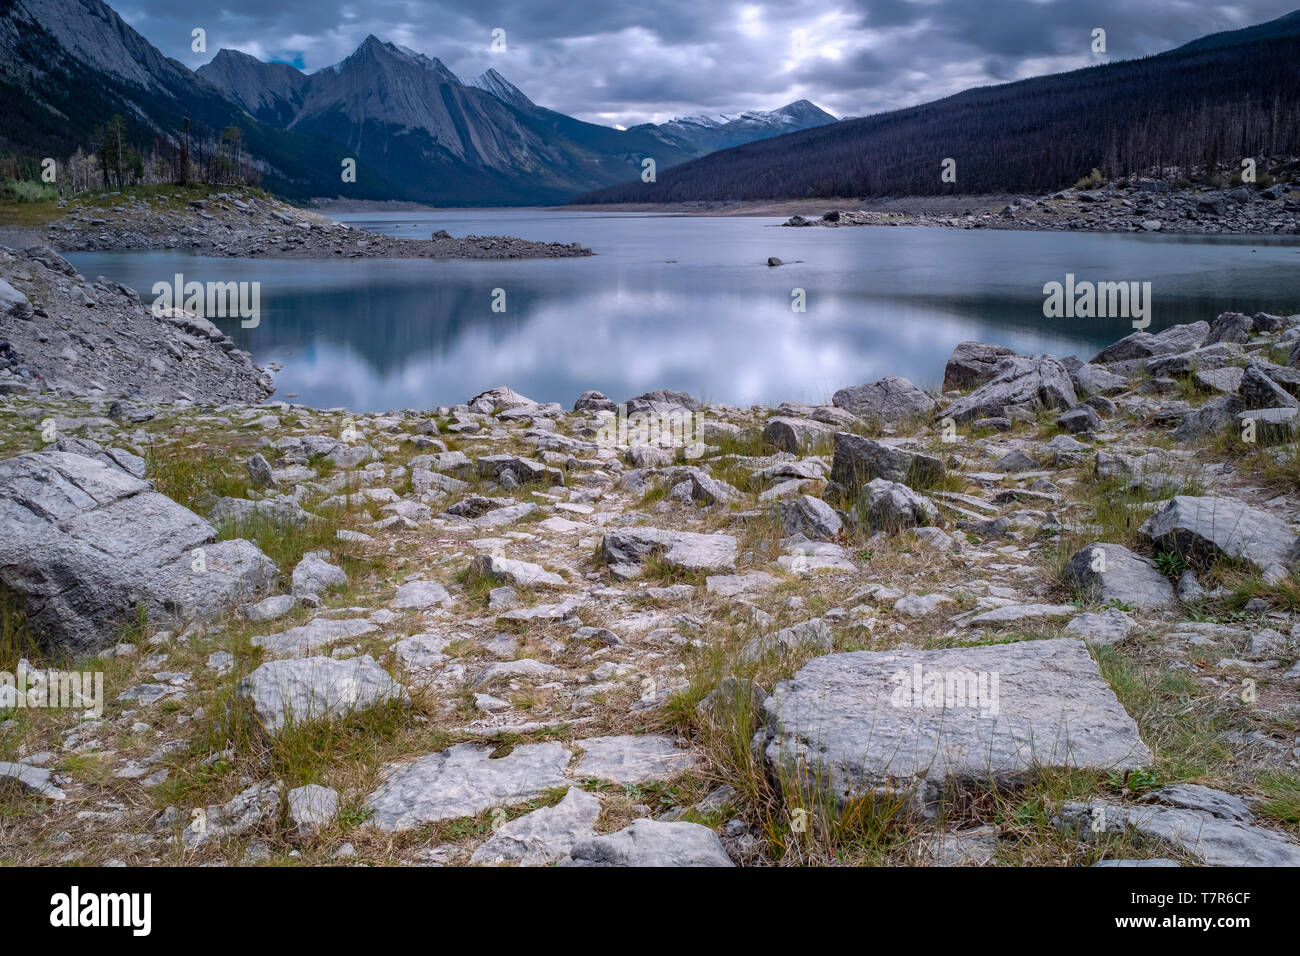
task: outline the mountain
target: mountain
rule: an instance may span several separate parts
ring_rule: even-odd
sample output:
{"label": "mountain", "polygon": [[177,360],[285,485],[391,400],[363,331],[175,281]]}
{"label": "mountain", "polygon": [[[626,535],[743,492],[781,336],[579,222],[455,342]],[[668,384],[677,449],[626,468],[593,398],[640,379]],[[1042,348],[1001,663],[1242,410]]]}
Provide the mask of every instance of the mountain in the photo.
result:
{"label": "mountain", "polygon": [[704,152],[712,152],[779,135],[831,124],[838,120],[804,98],[772,111],[749,111],[733,116],[695,116],[679,118],[657,126],[660,131],[685,142]]}
{"label": "mountain", "polygon": [[[125,116],[127,140],[145,152],[157,144],[164,155],[175,154],[185,118],[190,120],[193,147],[232,124],[242,128],[244,146],[261,172],[263,185],[288,196],[308,196],[336,190],[342,149],[306,135],[293,135],[255,120],[211,84],[198,77],[184,65],[161,54],[101,0],[0,0],[0,107],[5,121],[0,126],[0,147],[29,156],[65,156],[93,141],[95,130],[117,112]],[[380,194],[392,189],[370,170],[366,188]]]}
{"label": "mountain", "polygon": [[[1067,187],[1096,167],[1112,179],[1156,169],[1236,165],[1243,156],[1300,156],[1300,15],[1299,11],[1259,26],[1210,36],[1163,54],[963,92],[935,102],[761,140],[711,154],[667,171],[650,184],[636,180],[576,198],[575,202],[657,202],[935,194],[1042,193]],[[956,183],[944,183],[940,174],[944,158],[956,160]]]}
{"label": "mountain", "polygon": [[210,63],[201,66],[195,74],[210,83],[256,118],[274,126],[282,127],[288,124],[301,107],[308,77],[289,64],[261,61],[247,54],[223,48]]}
{"label": "mountain", "polygon": [[702,151],[651,130],[623,131],[591,124],[540,107],[493,69],[464,83],[437,59],[369,36],[356,51],[338,64],[308,75],[281,64],[260,63],[251,57],[223,50],[197,73],[254,116],[290,131],[337,143],[364,161],[388,182],[401,183],[399,197],[443,204],[517,204],[563,202],[579,191],[621,181],[640,173],[642,159],[652,156],[660,170],[698,155]]}

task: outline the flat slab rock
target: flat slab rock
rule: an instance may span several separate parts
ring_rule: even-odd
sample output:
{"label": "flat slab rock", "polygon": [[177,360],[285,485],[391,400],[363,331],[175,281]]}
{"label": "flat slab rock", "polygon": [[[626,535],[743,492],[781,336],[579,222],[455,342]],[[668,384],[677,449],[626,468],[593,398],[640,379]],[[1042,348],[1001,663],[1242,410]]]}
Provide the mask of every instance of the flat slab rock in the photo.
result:
{"label": "flat slab rock", "polygon": [[676,774],[696,766],[699,760],[688,750],[680,748],[674,738],[660,735],[618,735],[575,741],[575,746],[584,752],[573,772],[574,777],[579,779],[594,778],[621,784],[635,784],[669,779]]}
{"label": "flat slab rock", "polygon": [[133,619],[137,603],[148,606],[151,621],[178,623],[190,620],[210,620],[261,594],[275,578],[276,566],[255,545],[243,540],[216,542],[216,530],[199,516],[152,489],[151,485],[120,470],[79,454],[51,451],[19,455],[0,464],[0,582],[23,598],[30,628],[52,648],[65,649],[74,657],[117,642],[122,624]]}
{"label": "flat slab rock", "polygon": [[557,742],[520,745],[505,757],[491,758],[493,748],[467,743],[454,745],[445,750],[386,768],[384,782],[367,798],[365,806],[372,811],[371,824],[384,831],[399,832],[432,822],[473,816],[492,807],[516,805],[540,797],[548,789],[570,784],[564,775],[571,753]]}
{"label": "flat slab rock", "polygon": [[639,564],[656,555],[668,566],[690,571],[729,571],[734,569],[737,555],[737,541],[730,535],[670,531],[648,527],[615,530],[607,532],[602,539],[601,554],[611,565],[632,565]]}
{"label": "flat slab rock", "polygon": [[[762,706],[767,725],[760,741],[769,764],[792,781],[805,771],[841,799],[860,795],[881,787],[897,789],[916,787],[917,802],[930,803],[950,779],[977,784],[1010,779],[1036,766],[1063,766],[1109,770],[1137,769],[1150,763],[1152,756],[1082,642],[1068,638],[1008,644],[923,651],[851,652],[812,659],[790,680],[779,683]],[[956,696],[956,678],[982,677],[983,698]],[[923,694],[927,683],[953,684],[949,701]]]}
{"label": "flat slab rock", "polygon": [[734,867],[716,833],[706,827],[688,822],[664,822],[641,818],[625,829],[612,834],[585,839],[576,844],[568,857],[560,862],[559,866],[602,867]]}
{"label": "flat slab rock", "polygon": [[369,656],[345,660],[317,657],[272,661],[261,665],[240,681],[237,687],[238,696],[250,699],[260,722],[269,733],[278,734],[288,726],[338,718],[390,701],[410,702],[409,694],[386,671]]}
{"label": "flat slab rock", "polygon": [[579,840],[594,836],[594,826],[602,808],[598,797],[572,786],[558,804],[533,811],[500,826],[491,837],[475,850],[469,861],[471,865],[490,865],[513,864],[521,866],[542,866],[554,863],[566,857]]}
{"label": "flat slab rock", "polygon": [[1224,818],[1203,810],[1179,807],[1123,805],[1106,801],[1094,801],[1087,803],[1066,803],[1053,821],[1060,829],[1077,828],[1084,837],[1135,830],[1148,837],[1157,838],[1187,851],[1211,866],[1300,866],[1300,847],[1280,834],[1236,819]]}
{"label": "flat slab rock", "polygon": [[374,623],[364,618],[345,619],[317,618],[305,624],[291,628],[276,634],[253,637],[250,642],[255,646],[263,648],[267,656],[279,658],[288,657],[301,657],[314,654],[336,642],[365,635],[379,629]]}

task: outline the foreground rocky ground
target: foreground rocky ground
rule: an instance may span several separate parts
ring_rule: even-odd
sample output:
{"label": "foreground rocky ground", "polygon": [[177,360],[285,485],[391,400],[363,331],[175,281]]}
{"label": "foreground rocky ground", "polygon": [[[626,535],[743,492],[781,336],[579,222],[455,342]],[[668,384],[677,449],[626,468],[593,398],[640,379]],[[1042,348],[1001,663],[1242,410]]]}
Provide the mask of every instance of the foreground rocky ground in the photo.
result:
{"label": "foreground rocky ground", "polygon": [[439,229],[427,240],[387,237],[326,218],[266,195],[240,190],[213,192],[203,189],[178,187],[161,192],[87,194],[59,203],[60,215],[43,228],[44,240],[60,251],[184,249],[208,256],[290,258],[452,258],[487,259],[586,257],[594,253],[576,243],[548,243],[501,236],[468,236],[458,239]]}
{"label": "foreground rocky ground", "polygon": [[[68,667],[105,673],[104,713],[11,706],[0,722],[0,858],[9,863],[177,864],[296,861],[309,864],[734,865],[816,864],[1039,865],[1300,864],[1300,603],[1296,423],[1300,407],[1300,317],[1227,315],[1154,334],[1134,333],[1084,364],[969,342],[953,353],[939,397],[895,377],[840,390],[827,405],[734,409],[663,391],[627,401],[628,432],[609,426],[612,400],[586,392],[570,410],[495,388],[456,406],[357,416],[275,402],[128,401],[16,391],[0,400],[0,580],[5,587],[0,669]],[[688,416],[695,429],[656,446],[636,425]]]}
{"label": "foreground rocky ground", "polygon": [[957,196],[951,202],[966,208],[943,210],[935,202],[899,200],[885,206],[915,205],[917,209],[833,208],[822,216],[795,214],[783,225],[836,227],[868,225],[899,225],[978,229],[1127,232],[1159,232],[1189,234],[1300,234],[1300,183],[1279,182],[1262,189],[1241,185],[1227,188],[1175,187],[1164,180],[1135,179],[1088,188],[1073,188],[1040,197],[1021,196],[991,207],[978,196],[964,202]]}

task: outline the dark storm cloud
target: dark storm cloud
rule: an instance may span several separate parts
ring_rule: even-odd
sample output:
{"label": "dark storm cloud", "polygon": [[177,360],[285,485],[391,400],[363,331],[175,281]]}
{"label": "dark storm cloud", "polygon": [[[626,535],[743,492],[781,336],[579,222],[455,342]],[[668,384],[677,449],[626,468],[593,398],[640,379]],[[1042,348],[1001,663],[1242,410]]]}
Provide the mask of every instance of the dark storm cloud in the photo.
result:
{"label": "dark storm cloud", "polygon": [[[769,109],[805,97],[837,115],[861,115],[934,99],[973,86],[1160,52],[1211,32],[1250,25],[1284,15],[1300,0],[1240,0],[1234,3],[1194,3],[1182,0],[918,0],[536,0],[221,0],[119,0],[118,12],[165,53],[196,68],[223,46],[303,65],[310,72],[343,59],[370,33],[442,60],[452,70],[466,78],[494,66],[536,102],[592,121],[630,125],[690,113]],[[1091,32],[1096,26],[1107,30],[1107,54],[1093,54]],[[207,30],[207,52],[192,52],[189,37],[196,26]],[[489,50],[494,28],[506,30],[506,52]]]}

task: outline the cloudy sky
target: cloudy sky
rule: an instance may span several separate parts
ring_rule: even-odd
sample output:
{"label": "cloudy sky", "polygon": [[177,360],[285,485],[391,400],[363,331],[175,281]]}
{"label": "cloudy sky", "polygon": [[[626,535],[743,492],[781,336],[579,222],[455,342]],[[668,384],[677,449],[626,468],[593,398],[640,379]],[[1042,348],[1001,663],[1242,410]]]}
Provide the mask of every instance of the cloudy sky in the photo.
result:
{"label": "cloudy sky", "polygon": [[[1300,6],[1300,0],[1241,0],[1235,3],[1135,0],[779,0],[772,2],[697,0],[218,0],[107,0],[135,28],[168,55],[196,68],[226,46],[263,58],[284,60],[311,72],[345,58],[369,33],[438,58],[461,77],[494,67],[539,104],[594,122],[626,125],[683,115],[773,108],[804,97],[837,115],[862,115],[930,100],[965,88],[1164,51],[1202,35],[1270,20]],[[189,38],[195,26],[207,30],[207,53],[192,53]],[[1106,29],[1107,53],[1091,52],[1093,28]],[[493,30],[505,30],[505,50],[492,50]]]}

